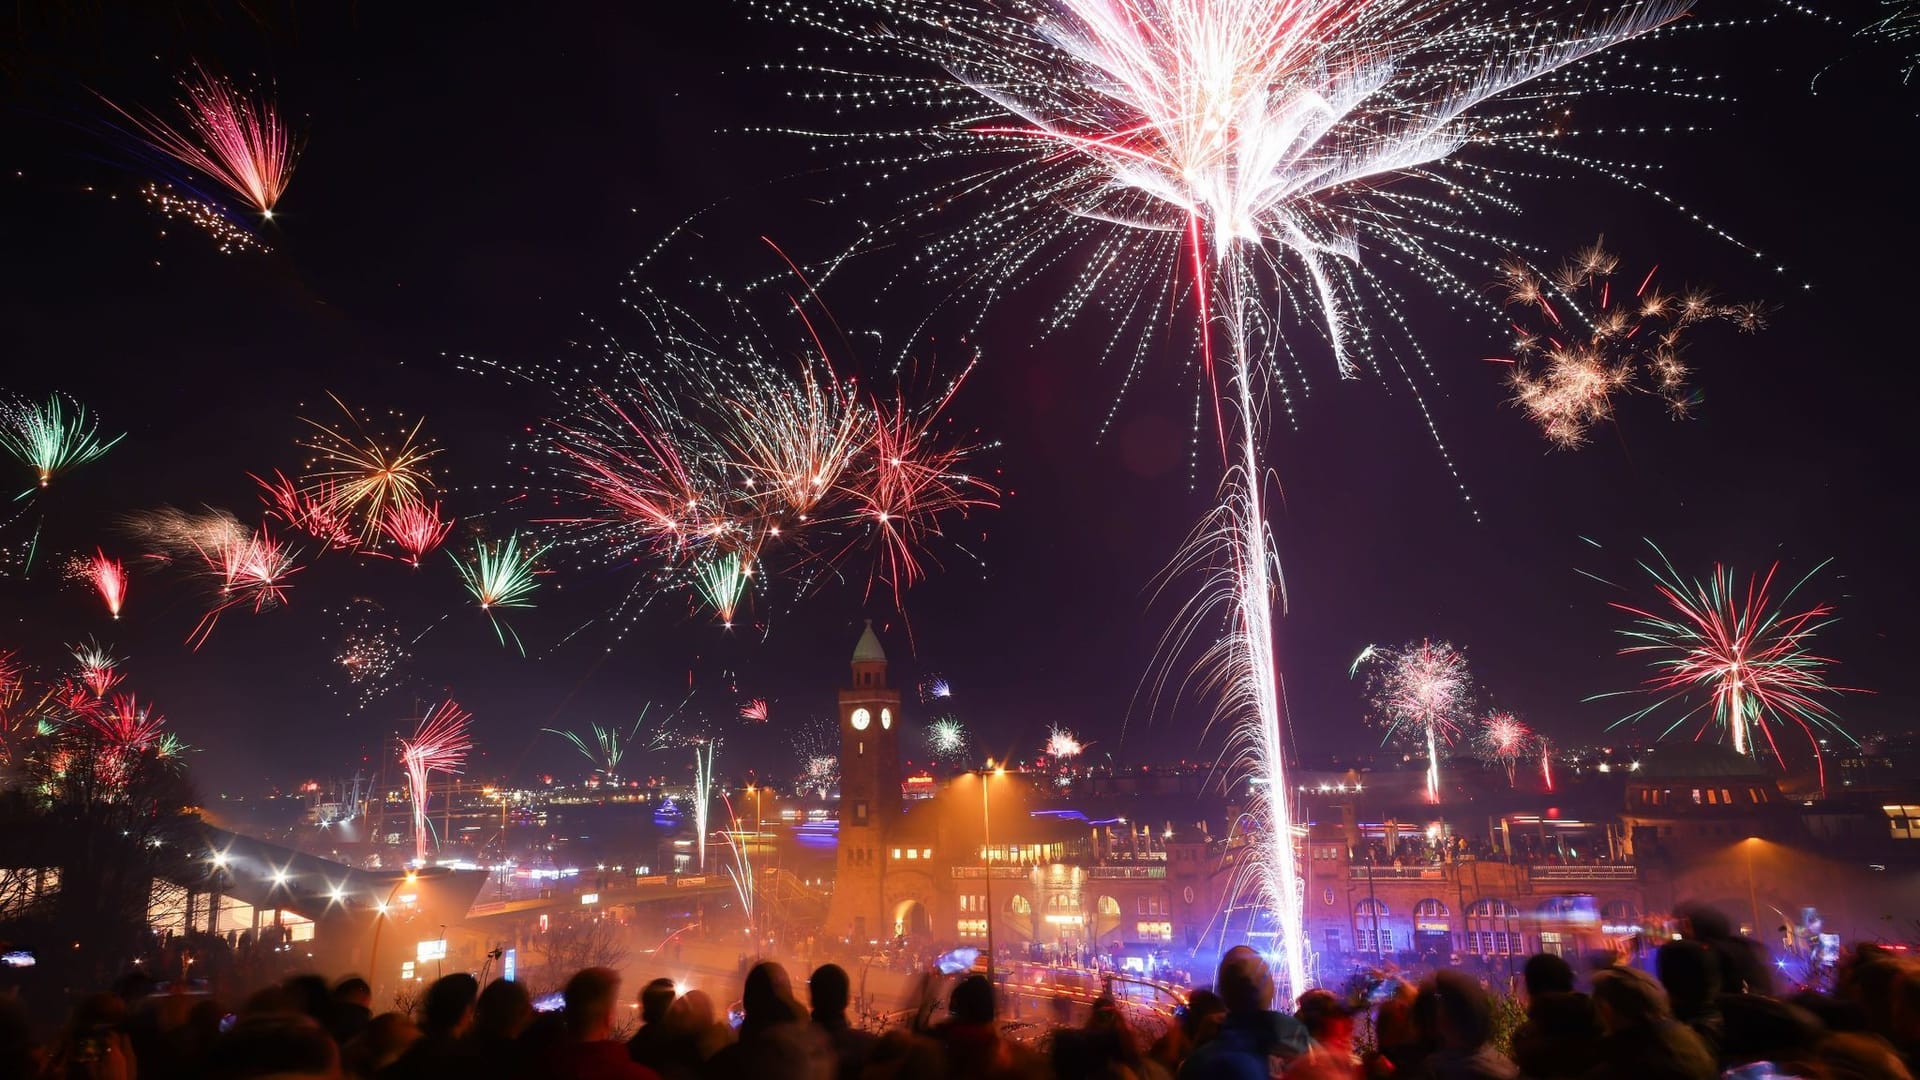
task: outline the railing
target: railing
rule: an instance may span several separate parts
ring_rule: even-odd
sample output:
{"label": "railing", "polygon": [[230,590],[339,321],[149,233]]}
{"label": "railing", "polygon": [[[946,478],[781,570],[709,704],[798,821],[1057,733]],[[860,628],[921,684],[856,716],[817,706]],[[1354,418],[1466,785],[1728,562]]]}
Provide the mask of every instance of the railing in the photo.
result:
{"label": "railing", "polygon": [[1536,881],[1555,881],[1610,880],[1625,881],[1638,880],[1638,866],[1613,864],[1597,864],[1593,865],[1536,865],[1529,868],[1529,879]]}
{"label": "railing", "polygon": [[[993,879],[1023,880],[1029,876],[1029,868],[1020,866],[992,866],[991,870]],[[986,879],[988,867],[980,866],[956,866],[951,868],[952,878],[957,879]]]}
{"label": "railing", "polygon": [[1157,880],[1166,878],[1166,868],[1162,866],[1098,866],[1087,868],[1087,876],[1091,879],[1126,879],[1139,880],[1146,879]]}
{"label": "railing", "polygon": [[1446,877],[1445,865],[1435,865],[1404,867],[1387,867],[1357,865],[1349,867],[1349,879],[1366,880],[1442,880]]}

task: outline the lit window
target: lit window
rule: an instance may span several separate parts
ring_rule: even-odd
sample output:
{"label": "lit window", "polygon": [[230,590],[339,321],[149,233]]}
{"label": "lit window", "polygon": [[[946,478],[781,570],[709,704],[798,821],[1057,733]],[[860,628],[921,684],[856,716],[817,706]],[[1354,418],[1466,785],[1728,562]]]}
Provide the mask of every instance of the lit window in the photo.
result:
{"label": "lit window", "polygon": [[931,859],[932,856],[931,849],[921,849],[921,859]]}
{"label": "lit window", "polygon": [[900,859],[902,856],[902,849],[895,848],[892,853],[895,859]]}

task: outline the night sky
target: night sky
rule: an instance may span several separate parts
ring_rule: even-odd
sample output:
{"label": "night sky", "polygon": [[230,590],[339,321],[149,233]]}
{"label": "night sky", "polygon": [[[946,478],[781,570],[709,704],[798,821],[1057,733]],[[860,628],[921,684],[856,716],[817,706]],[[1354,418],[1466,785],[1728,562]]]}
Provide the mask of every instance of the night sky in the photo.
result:
{"label": "night sky", "polygon": [[[442,555],[425,570],[329,555],[295,577],[287,609],[229,614],[198,653],[185,647],[202,595],[173,573],[136,576],[120,623],[51,570],[59,557],[97,545],[132,556],[117,515],[164,504],[258,513],[250,472],[298,467],[299,415],[326,416],[328,390],[366,411],[422,415],[440,444],[448,510],[502,533],[516,524],[514,439],[545,416],[537,396],[456,368],[460,353],[512,363],[564,361],[602,324],[638,342],[627,274],[671,228],[705,210],[686,249],[713,280],[765,279],[781,272],[760,234],[807,261],[826,257],[894,204],[822,204],[858,181],[800,139],[755,129],[821,119],[786,96],[806,84],[762,67],[792,60],[797,35],[730,5],[312,5],[254,10],[184,1],[149,16],[31,3],[6,27],[0,302],[7,393],[71,392],[128,438],[0,529],[14,551],[44,518],[36,572],[0,571],[0,644],[49,671],[89,632],[129,657],[129,681],[196,748],[195,777],[208,794],[349,773],[422,700],[450,693],[475,711],[480,773],[578,772],[579,760],[537,728],[630,721],[643,700],[679,701],[691,678],[711,712],[750,696],[772,701],[769,739],[727,724],[736,761],[783,777],[786,734],[804,717],[828,714],[863,615],[874,617],[906,678],[944,672],[982,752],[1030,754],[1056,722],[1121,760],[1212,759],[1220,739],[1197,743],[1204,700],[1133,700],[1172,609],[1150,603],[1150,583],[1207,504],[1216,475],[1194,433],[1195,383],[1184,348],[1172,345],[1100,436],[1120,375],[1098,365],[1099,322],[1043,338],[1044,297],[1008,299],[961,345],[965,312],[935,312],[923,358],[947,367],[977,345],[984,362],[953,407],[956,423],[1002,443],[982,460],[1007,499],[953,531],[981,560],[943,548],[943,569],[906,597],[912,636],[891,606],[847,584],[768,614],[768,632],[725,632],[681,602],[656,605],[618,638],[602,616],[628,573],[554,573],[514,624],[530,657],[502,649]],[[1556,253],[1604,236],[1628,264],[1778,307],[1757,336],[1709,326],[1689,346],[1704,399],[1696,419],[1672,423],[1654,398],[1630,399],[1586,449],[1554,452],[1504,399],[1498,323],[1416,295],[1406,312],[1439,376],[1422,390],[1466,490],[1455,485],[1404,383],[1337,379],[1318,339],[1302,338],[1312,390],[1267,447],[1285,494],[1273,518],[1290,592],[1280,651],[1296,741],[1305,755],[1365,752],[1363,692],[1346,671],[1361,646],[1438,635],[1464,647],[1489,703],[1512,709],[1564,744],[1597,742],[1622,705],[1581,701],[1643,677],[1617,649],[1611,591],[1575,568],[1639,586],[1632,559],[1652,537],[1686,570],[1705,574],[1716,560],[1802,572],[1832,556],[1814,591],[1843,617],[1823,639],[1840,682],[1874,691],[1838,703],[1851,731],[1904,730],[1912,721],[1914,473],[1909,313],[1920,231],[1909,205],[1920,86],[1901,86],[1895,57],[1847,36],[1876,5],[1833,5],[1837,25],[1752,0],[1701,3],[1698,19],[1774,18],[1632,47],[1651,61],[1688,64],[1725,103],[1614,95],[1580,104],[1591,125],[1690,125],[1706,130],[1607,140],[1606,155],[1657,166],[1647,180],[1766,254],[1755,260],[1655,197],[1594,178],[1521,187],[1526,212],[1493,228]],[[271,80],[308,141],[262,255],[222,255],[195,229],[160,226],[133,195],[143,178],[97,127],[103,108],[87,90],[160,107],[191,57]],[[409,683],[370,710],[354,712],[325,683],[337,610],[353,596],[371,596],[423,637]],[[849,332],[902,341],[928,311],[857,272],[828,285],[825,298]]]}

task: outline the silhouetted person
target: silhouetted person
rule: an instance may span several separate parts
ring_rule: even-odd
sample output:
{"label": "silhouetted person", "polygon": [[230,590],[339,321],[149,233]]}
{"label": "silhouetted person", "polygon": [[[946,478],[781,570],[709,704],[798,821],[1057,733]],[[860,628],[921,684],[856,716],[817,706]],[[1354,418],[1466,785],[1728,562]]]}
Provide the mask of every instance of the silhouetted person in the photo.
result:
{"label": "silhouetted person", "polygon": [[460,1040],[471,1024],[479,989],[478,981],[470,974],[457,973],[441,977],[430,985],[420,1008],[420,1037],[391,1065],[380,1074],[380,1080],[457,1080],[468,1074],[472,1060],[470,1051]]}
{"label": "silhouetted person", "polygon": [[1308,1039],[1304,1026],[1292,1016],[1272,1010],[1274,987],[1270,969],[1257,952],[1245,946],[1235,946],[1222,956],[1214,986],[1228,1012],[1215,1039],[1198,1048],[1180,1069],[1181,1080],[1237,1080],[1268,1077],[1277,1073],[1276,1063],[1281,1066],[1307,1051]]}
{"label": "silhouetted person", "polygon": [[1723,1021],[1717,1002],[1722,990],[1718,955],[1704,942],[1678,937],[1665,943],[1656,952],[1655,965],[1658,978],[1668,997],[1671,1010],[1675,1018],[1693,1030],[1717,1059],[1723,1034]]}
{"label": "silhouetted person", "polygon": [[1575,992],[1548,992],[1530,996],[1527,1009],[1528,1018],[1515,1032],[1511,1040],[1512,1056],[1522,1075],[1532,1080],[1563,1080],[1580,1077],[1593,1067],[1601,1033],[1593,1005],[1588,995]]}
{"label": "silhouetted person", "polygon": [[628,1041],[627,1046],[631,1060],[659,1072],[666,1066],[670,1058],[674,1033],[667,1023],[669,1011],[677,995],[676,985],[671,979],[657,978],[646,984],[639,996],[641,1027]]}
{"label": "silhouetted person", "polygon": [[339,1053],[333,1041],[312,1018],[300,1013],[288,1012],[243,1017],[216,1043],[205,1074],[212,1080],[249,1080],[268,1077],[336,1077],[339,1070]]}
{"label": "silhouetted person", "polygon": [[811,1021],[824,1035],[838,1059],[837,1074],[845,1080],[858,1077],[870,1058],[877,1040],[874,1035],[852,1027],[846,1015],[850,1000],[850,979],[845,970],[830,962],[815,969],[808,982]]}
{"label": "silhouetted person", "polygon": [[1528,997],[1551,993],[1566,993],[1575,991],[1575,977],[1571,966],[1562,957],[1548,953],[1539,953],[1527,958],[1522,969],[1523,981]]}
{"label": "silhouetted person", "polygon": [[1730,994],[1742,993],[1771,996],[1774,990],[1773,969],[1764,947],[1754,941],[1735,934],[1727,917],[1715,908],[1702,904],[1691,902],[1676,906],[1676,914],[1683,920],[1687,936],[1706,945],[1715,953],[1723,991]]}
{"label": "silhouetted person", "polygon": [[706,1074],[715,1077],[751,1077],[766,1080],[791,1077],[825,1080],[831,1075],[831,1055],[825,1035],[808,1024],[806,1011],[793,999],[789,977],[782,965],[767,960],[750,967],[745,979],[742,996],[743,1019],[735,1043],[718,1051],[707,1062]]}
{"label": "silhouetted person", "polygon": [[1428,1025],[1437,1048],[1424,1060],[1423,1075],[1431,1080],[1514,1080],[1520,1074],[1511,1060],[1490,1045],[1492,1034],[1492,1005],[1486,990],[1473,978],[1452,970],[1437,971],[1419,990],[1419,1000],[1428,1003],[1423,1007],[1416,1003],[1416,1019],[1424,1026]]}
{"label": "silhouetted person", "polygon": [[631,1060],[624,1044],[612,1039],[615,1013],[619,1005],[620,977],[609,968],[591,967],[574,974],[563,991],[567,1041],[549,1059],[535,1063],[543,1074],[561,1080],[658,1080],[656,1072]]}
{"label": "silhouetted person", "polygon": [[1719,1072],[1713,1055],[1691,1029],[1673,1018],[1664,990],[1650,976],[1633,969],[1617,968],[1595,975],[1593,1001],[1603,1032],[1597,1050],[1595,1067],[1586,1074],[1589,1080],[1715,1080]]}
{"label": "silhouetted person", "polygon": [[371,1019],[371,987],[366,980],[357,976],[349,976],[336,983],[329,996],[323,1026],[342,1048],[363,1031]]}
{"label": "silhouetted person", "polygon": [[529,993],[520,983],[499,977],[487,985],[477,1000],[472,1025],[463,1039],[467,1053],[474,1064],[473,1076],[478,1080],[509,1080],[528,1074],[530,1063],[527,1047],[519,1038],[532,1021],[534,1014]]}

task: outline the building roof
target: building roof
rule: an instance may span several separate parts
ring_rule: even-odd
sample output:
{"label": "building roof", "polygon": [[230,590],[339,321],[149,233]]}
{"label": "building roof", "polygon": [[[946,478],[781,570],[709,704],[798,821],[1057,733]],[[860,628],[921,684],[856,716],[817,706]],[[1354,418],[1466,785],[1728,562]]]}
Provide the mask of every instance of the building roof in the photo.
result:
{"label": "building roof", "polygon": [[873,628],[870,618],[865,623],[865,627],[852,655],[852,662],[857,663],[877,662],[885,664],[887,657]]}
{"label": "building roof", "polygon": [[1648,751],[1633,782],[1644,785],[1654,782],[1686,778],[1714,778],[1771,779],[1768,770],[1756,760],[1739,754],[1724,745],[1702,742],[1661,743]]}

